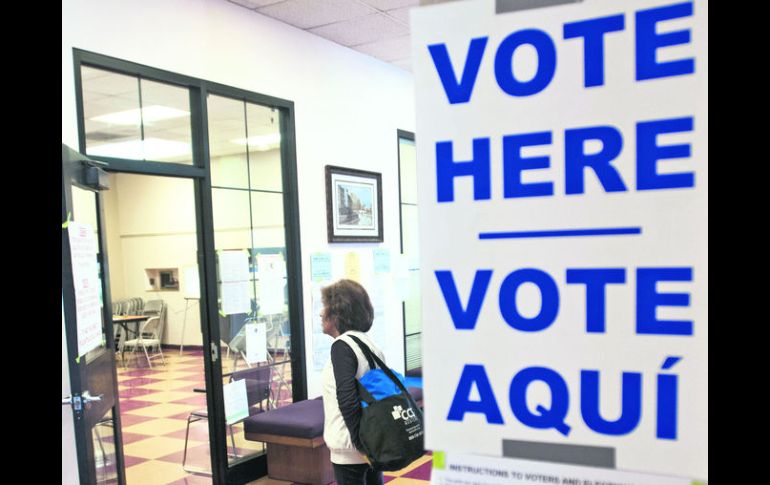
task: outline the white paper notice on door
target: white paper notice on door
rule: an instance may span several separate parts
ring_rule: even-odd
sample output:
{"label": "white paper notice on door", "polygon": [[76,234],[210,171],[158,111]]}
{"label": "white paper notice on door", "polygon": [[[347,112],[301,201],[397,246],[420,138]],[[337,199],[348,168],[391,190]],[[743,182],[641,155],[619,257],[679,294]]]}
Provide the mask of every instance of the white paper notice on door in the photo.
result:
{"label": "white paper notice on door", "polygon": [[272,254],[268,255],[258,255],[259,278],[260,282],[259,287],[259,312],[264,315],[281,314],[284,312],[284,289],[286,282],[285,278],[286,274],[286,265],[281,254]]}
{"label": "white paper notice on door", "polygon": [[93,229],[90,225],[70,221],[68,228],[71,256],[73,280],[75,295],[78,342],[78,355],[82,356],[100,345],[102,338],[102,320],[99,296],[99,282],[97,262],[97,245]]}
{"label": "white paper notice on door", "polygon": [[249,364],[253,364],[263,362],[267,360],[267,350],[266,327],[266,323],[250,323],[245,325],[246,349],[246,359]]}
{"label": "white paper notice on door", "polygon": [[219,269],[219,274],[222,282],[248,281],[249,277],[249,269],[248,254],[242,250],[234,251],[218,251]]}
{"label": "white paper notice on door", "polygon": [[271,277],[269,278],[261,279],[259,289],[260,289],[259,310],[261,314],[266,315],[282,314],[284,311],[284,294],[285,280],[282,278],[275,278]]}
{"label": "white paper notice on door", "polygon": [[249,416],[249,410],[246,386],[246,380],[237,380],[223,386],[224,399],[226,416],[226,422],[229,426]]}
{"label": "white paper notice on door", "polygon": [[248,254],[242,250],[237,250],[233,251],[218,251],[219,274],[221,282],[221,311],[226,315],[251,312],[251,294],[249,290],[249,271]]}
{"label": "white paper notice on door", "polygon": [[241,282],[222,282],[221,287],[221,310],[226,315],[244,313],[251,313],[250,290],[250,285],[248,281]]}

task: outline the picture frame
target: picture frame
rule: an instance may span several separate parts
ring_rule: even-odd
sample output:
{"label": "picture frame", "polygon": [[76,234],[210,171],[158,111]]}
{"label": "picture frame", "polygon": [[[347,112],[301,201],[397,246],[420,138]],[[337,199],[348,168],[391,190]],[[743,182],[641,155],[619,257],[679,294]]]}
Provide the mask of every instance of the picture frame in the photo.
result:
{"label": "picture frame", "polygon": [[327,230],[329,243],[350,242],[383,242],[384,238],[382,207],[382,185],[380,173],[366,171],[336,166],[326,165],[325,170],[326,182]]}

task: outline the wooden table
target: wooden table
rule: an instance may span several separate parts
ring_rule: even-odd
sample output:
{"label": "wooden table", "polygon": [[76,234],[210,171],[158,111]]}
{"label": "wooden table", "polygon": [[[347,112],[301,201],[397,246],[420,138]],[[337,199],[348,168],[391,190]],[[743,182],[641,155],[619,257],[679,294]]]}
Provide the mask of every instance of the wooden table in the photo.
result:
{"label": "wooden table", "polygon": [[[139,329],[139,323],[148,319],[152,315],[113,315],[112,318],[113,324],[119,324],[123,328],[126,337],[122,338],[121,342],[125,341],[129,334],[129,331],[133,333],[135,337],[138,337]],[[121,353],[121,361],[124,357],[124,352],[122,342],[119,349]],[[129,322],[134,324],[134,330],[129,330],[128,326]]]}
{"label": "wooden table", "polygon": [[138,334],[138,323],[142,321],[146,320],[151,316],[147,315],[112,315],[112,322],[118,324],[127,332],[131,331],[128,328],[128,323],[135,323],[135,329],[132,331],[135,336]]}

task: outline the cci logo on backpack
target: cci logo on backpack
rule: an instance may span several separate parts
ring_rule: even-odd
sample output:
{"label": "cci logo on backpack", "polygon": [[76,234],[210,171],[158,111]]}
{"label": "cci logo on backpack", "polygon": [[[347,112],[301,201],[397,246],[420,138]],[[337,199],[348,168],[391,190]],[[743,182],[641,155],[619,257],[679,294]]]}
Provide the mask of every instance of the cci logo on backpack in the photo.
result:
{"label": "cci logo on backpack", "polygon": [[413,408],[409,407],[407,410],[403,410],[402,406],[398,405],[394,406],[392,414],[394,420],[403,419],[405,425],[413,424],[417,419],[416,415]]}

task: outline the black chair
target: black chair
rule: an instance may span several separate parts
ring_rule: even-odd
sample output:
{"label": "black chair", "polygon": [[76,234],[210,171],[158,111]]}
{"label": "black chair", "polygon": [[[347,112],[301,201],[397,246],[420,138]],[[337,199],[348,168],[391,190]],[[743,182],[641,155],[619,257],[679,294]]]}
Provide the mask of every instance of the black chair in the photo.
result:
{"label": "black chair", "polygon": [[[264,412],[267,407],[265,404],[269,397],[270,393],[272,373],[272,367],[263,366],[250,368],[231,373],[229,382],[245,380],[248,406],[249,406],[249,417]],[[202,409],[191,413],[188,417],[182,467],[186,472],[195,473],[211,474],[210,470],[190,468],[186,466],[186,462],[190,424],[202,420],[208,420],[208,414],[207,409]],[[233,449],[233,457],[238,458],[234,437],[233,425],[238,423],[230,423],[229,428],[231,442]],[[201,392],[205,392],[205,390],[195,390]]]}

